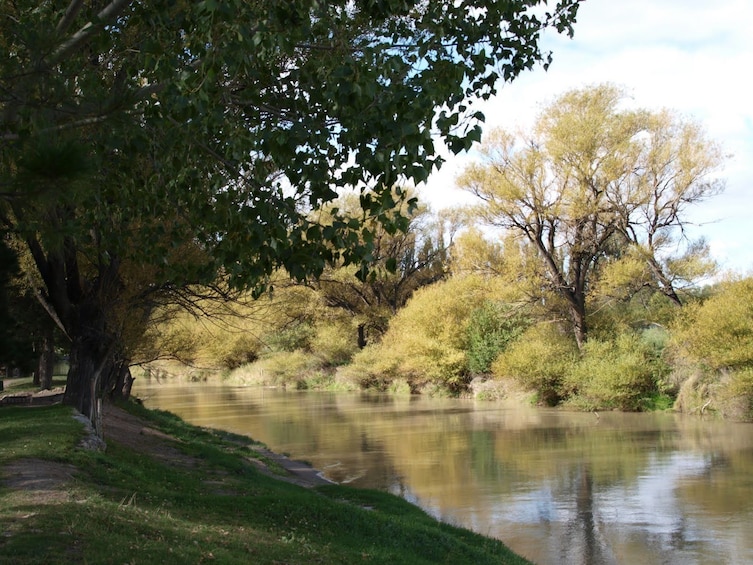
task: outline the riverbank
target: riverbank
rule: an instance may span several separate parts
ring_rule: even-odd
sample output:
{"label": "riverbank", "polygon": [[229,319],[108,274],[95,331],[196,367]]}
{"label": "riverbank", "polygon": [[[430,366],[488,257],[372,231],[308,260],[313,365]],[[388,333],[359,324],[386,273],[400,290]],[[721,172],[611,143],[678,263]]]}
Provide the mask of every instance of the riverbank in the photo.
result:
{"label": "riverbank", "polygon": [[328,484],[309,467],[274,454],[245,437],[190,426],[173,415],[129,403],[119,407],[105,407],[105,452],[80,448],[87,431],[66,406],[28,408],[9,406],[0,409],[0,466],[3,484],[0,493],[1,552],[10,563],[214,563],[527,563],[509,551],[501,542],[441,523],[401,499],[388,494]]}

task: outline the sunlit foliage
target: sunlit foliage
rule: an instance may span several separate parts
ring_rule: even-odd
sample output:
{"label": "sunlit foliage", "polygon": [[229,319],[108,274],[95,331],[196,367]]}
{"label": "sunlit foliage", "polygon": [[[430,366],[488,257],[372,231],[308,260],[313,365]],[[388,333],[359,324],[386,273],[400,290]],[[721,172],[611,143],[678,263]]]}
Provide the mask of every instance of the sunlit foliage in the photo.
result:
{"label": "sunlit foliage", "polygon": [[713,296],[701,303],[688,306],[681,317],[673,328],[674,342],[684,355],[701,363],[710,370],[753,368],[753,277],[728,282],[722,283]]}
{"label": "sunlit foliage", "polygon": [[551,322],[543,322],[530,327],[497,358],[492,366],[492,371],[497,379],[514,379],[526,388],[536,393],[540,402],[547,405],[556,405],[565,395],[565,379],[577,362],[578,351],[574,340],[556,324]]}
{"label": "sunlit foliage", "polygon": [[589,340],[582,352],[581,358],[572,368],[566,380],[565,385],[574,404],[590,409],[616,409],[634,411],[647,407],[651,401],[651,396],[662,390],[663,380],[668,375],[668,367],[661,357],[661,349],[655,346],[657,342],[642,338],[638,333],[620,333],[613,341]]}
{"label": "sunlit foliage", "polygon": [[410,383],[412,389],[417,391],[430,384],[455,392],[462,390],[469,380],[468,358],[469,336],[468,327],[473,309],[480,307],[494,295],[494,283],[480,276],[456,277],[417,291],[407,305],[392,320],[388,331],[379,345],[365,350],[354,357],[353,363],[347,370],[348,374],[358,377],[365,383],[404,378]]}
{"label": "sunlit foliage", "polygon": [[707,138],[701,127],[671,112],[625,109],[626,91],[609,83],[565,92],[544,108],[529,132],[513,132],[499,129],[489,133],[480,148],[481,162],[470,165],[459,179],[459,186],[481,199],[476,213],[482,221],[524,241],[536,250],[541,266],[539,283],[564,298],[573,336],[582,348],[588,337],[589,293],[597,282],[602,265],[614,261],[602,288],[625,295],[649,285],[680,305],[679,289],[708,273],[713,266],[703,241],[681,246],[688,207],[718,193],[724,185],[715,175],[724,157],[718,145]]}

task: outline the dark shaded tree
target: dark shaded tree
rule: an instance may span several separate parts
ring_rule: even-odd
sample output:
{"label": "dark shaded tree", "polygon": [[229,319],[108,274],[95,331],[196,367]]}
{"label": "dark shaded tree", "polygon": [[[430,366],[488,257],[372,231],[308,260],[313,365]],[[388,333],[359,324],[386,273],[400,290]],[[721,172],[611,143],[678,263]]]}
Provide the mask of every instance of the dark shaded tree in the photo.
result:
{"label": "dark shaded tree", "polygon": [[[560,0],[549,13],[537,10],[539,2],[491,0],[471,7],[455,2],[367,2],[298,0],[285,3],[136,1],[45,3],[18,0],[0,5],[0,71],[0,222],[27,245],[42,281],[41,294],[54,320],[72,343],[65,401],[96,420],[96,402],[121,361],[127,361],[119,312],[145,319],[153,302],[171,299],[179,290],[222,280],[232,287],[264,291],[271,273],[282,267],[298,280],[321,273],[327,261],[357,263],[369,258],[374,240],[362,233],[360,221],[338,216],[326,226],[313,221],[309,212],[336,198],[339,187],[361,187],[364,217],[382,219],[391,231],[405,226],[405,218],[384,216],[394,205],[390,188],[400,180],[423,181],[440,163],[435,139],[457,153],[479,138],[481,115],[469,109],[469,97],[489,98],[499,83],[550,57],[539,49],[540,34],[547,26],[571,34],[578,0]],[[123,268],[142,274],[131,286]]]}

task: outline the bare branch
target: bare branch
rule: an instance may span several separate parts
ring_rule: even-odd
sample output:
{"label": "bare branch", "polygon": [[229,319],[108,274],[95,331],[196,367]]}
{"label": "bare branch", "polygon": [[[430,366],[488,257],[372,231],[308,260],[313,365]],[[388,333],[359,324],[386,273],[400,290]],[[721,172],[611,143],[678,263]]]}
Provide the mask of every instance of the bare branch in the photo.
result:
{"label": "bare branch", "polygon": [[33,289],[34,295],[37,300],[57,326],[70,342],[72,341],[62,322],[52,306],[44,297],[41,292],[33,283],[28,275],[27,275],[29,286]]}
{"label": "bare branch", "polygon": [[56,31],[59,35],[65,33],[78,15],[84,4],[84,0],[72,0],[61,19],[56,27]]}
{"label": "bare branch", "polygon": [[97,14],[96,23],[90,22],[87,23],[54,51],[46,62],[48,66],[52,66],[66,58],[66,56],[87,41],[91,36],[120,15],[125,8],[133,1],[131,0],[112,0],[109,5]]}

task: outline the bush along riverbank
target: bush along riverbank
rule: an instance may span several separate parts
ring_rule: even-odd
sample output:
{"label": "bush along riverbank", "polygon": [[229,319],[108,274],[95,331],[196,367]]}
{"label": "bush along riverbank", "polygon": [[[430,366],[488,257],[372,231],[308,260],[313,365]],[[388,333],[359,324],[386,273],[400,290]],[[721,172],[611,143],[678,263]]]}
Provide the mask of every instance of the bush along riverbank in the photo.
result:
{"label": "bush along riverbank", "polygon": [[5,564],[65,563],[308,563],[528,563],[508,550],[501,542],[438,522],[418,508],[390,494],[326,484],[313,471],[269,452],[249,439],[190,426],[173,415],[131,404],[105,407],[105,450],[82,448],[87,432],[68,407],[59,406],[29,408],[12,406],[0,408],[0,470],[2,481],[0,493],[0,550]]}

